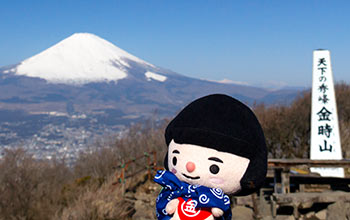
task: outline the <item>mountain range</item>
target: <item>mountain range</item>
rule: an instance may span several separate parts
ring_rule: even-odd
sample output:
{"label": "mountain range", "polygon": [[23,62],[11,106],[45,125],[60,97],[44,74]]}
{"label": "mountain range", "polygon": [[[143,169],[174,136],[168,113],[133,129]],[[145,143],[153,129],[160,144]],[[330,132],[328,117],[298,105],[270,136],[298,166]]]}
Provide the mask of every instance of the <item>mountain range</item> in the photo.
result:
{"label": "mountain range", "polygon": [[[11,129],[15,128],[17,123],[23,127],[23,121],[30,121],[26,129],[34,132],[29,132],[28,137],[36,132],[33,125],[43,121],[50,123],[60,117],[77,117],[85,114],[86,118],[97,117],[94,123],[117,124],[127,124],[134,121],[150,118],[156,113],[159,117],[171,117],[185,105],[191,101],[202,96],[214,93],[223,93],[234,97],[250,105],[254,102],[272,104],[276,103],[289,104],[301,90],[287,89],[272,91],[261,88],[231,83],[226,83],[203,80],[185,76],[167,69],[154,65],[132,55],[109,42],[93,34],[87,33],[76,33],[45,50],[17,64],[0,68],[0,112],[4,115],[0,117],[0,132],[8,131],[6,135],[16,133],[19,138],[19,127],[14,133]],[[27,119],[38,115],[51,118],[32,120]],[[10,130],[7,126],[9,122],[13,123]],[[0,137],[0,145],[4,143],[4,139]],[[41,130],[45,125],[43,124],[36,129]],[[84,126],[91,126],[89,121]],[[55,115],[56,119],[52,119]]]}
{"label": "mountain range", "polygon": [[212,93],[225,93],[249,104],[254,102],[277,103],[287,100],[291,100],[297,95],[297,90],[286,90],[270,91],[265,89],[238,84],[222,83],[192,78],[156,66],[134,56],[121,49],[109,42],[95,35],[87,33],[76,33],[44,51],[15,65],[0,68],[0,109],[20,109],[33,112],[50,111],[67,112],[67,105],[73,105],[75,111],[81,112],[98,110],[102,108],[108,108],[120,111],[124,115],[133,115],[137,116],[146,115],[154,111],[168,116],[179,110],[180,107],[198,97]]}

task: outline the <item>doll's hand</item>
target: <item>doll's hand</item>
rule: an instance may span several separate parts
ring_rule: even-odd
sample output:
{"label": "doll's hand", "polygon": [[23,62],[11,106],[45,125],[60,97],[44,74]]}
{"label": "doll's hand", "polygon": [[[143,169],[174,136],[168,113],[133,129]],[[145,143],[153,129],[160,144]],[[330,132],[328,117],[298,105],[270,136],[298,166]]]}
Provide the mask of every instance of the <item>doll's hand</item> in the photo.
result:
{"label": "doll's hand", "polygon": [[166,211],[169,215],[174,214],[175,211],[179,203],[179,200],[178,199],[174,199],[172,200],[168,203],[167,203],[166,207]]}
{"label": "doll's hand", "polygon": [[221,209],[217,208],[216,209],[215,207],[211,209],[211,213],[212,213],[210,216],[205,219],[206,220],[213,220],[218,217],[221,217],[224,213]]}
{"label": "doll's hand", "polygon": [[212,215],[215,217],[220,217],[224,214],[223,210],[222,210],[218,208],[215,208],[215,207],[211,209]]}

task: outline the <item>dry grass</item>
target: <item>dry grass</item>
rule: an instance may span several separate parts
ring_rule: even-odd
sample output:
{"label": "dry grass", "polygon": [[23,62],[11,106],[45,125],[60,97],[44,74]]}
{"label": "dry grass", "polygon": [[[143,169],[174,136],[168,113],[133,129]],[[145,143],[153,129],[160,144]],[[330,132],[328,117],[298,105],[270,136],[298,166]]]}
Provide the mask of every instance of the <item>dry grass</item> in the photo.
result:
{"label": "dry grass", "polygon": [[132,214],[133,210],[133,203],[126,201],[122,196],[121,187],[113,188],[111,187],[114,180],[113,178],[108,178],[110,179],[99,187],[93,187],[87,188],[71,203],[61,212],[56,213],[53,219],[72,220],[99,219],[126,219]]}
{"label": "dry grass", "polygon": [[71,173],[64,163],[53,160],[52,162],[44,161],[39,161],[32,159],[31,155],[26,154],[22,149],[11,151],[5,151],[6,155],[0,164],[0,193],[1,197],[0,202],[0,216],[6,219],[16,218],[35,219],[47,219],[53,212],[62,208],[61,193],[61,189],[66,182],[71,177]]}
{"label": "dry grass", "polygon": [[[270,106],[258,105],[253,108],[264,130],[270,158],[309,158],[310,132],[311,96],[311,92],[306,92],[299,97],[289,106]],[[338,83],[335,87],[340,128],[340,132],[342,144],[343,156],[349,159],[350,145],[349,135],[350,115],[350,85],[343,83]]]}
{"label": "dry grass", "polygon": [[[106,144],[96,143],[95,147],[88,153],[82,153],[73,167],[69,167],[62,161],[53,160],[49,161],[34,160],[31,155],[20,149],[6,151],[3,158],[0,162],[0,219],[98,219],[126,219],[132,211],[132,206],[122,198],[118,188],[112,192],[111,188],[115,172],[121,172],[114,167],[145,152],[155,150],[160,155],[164,155],[166,149],[163,137],[164,124],[156,127],[149,123],[141,125],[135,125],[126,132],[123,138],[115,139]],[[128,169],[130,173],[147,167],[144,160],[140,160]],[[158,158],[158,166],[162,165],[163,158]],[[125,188],[135,184],[128,181]]]}
{"label": "dry grass", "polygon": [[305,92],[302,96],[298,98],[289,106],[271,106],[267,107],[263,105],[254,106],[254,110],[263,128],[269,152],[269,158],[303,158],[308,157],[308,152],[310,140],[310,93]]}
{"label": "dry grass", "polygon": [[[96,142],[95,148],[89,153],[82,153],[78,159],[74,167],[75,171],[73,172],[79,177],[86,176],[90,176],[97,178],[105,179],[115,172],[115,167],[124,163],[127,161],[142,155],[146,152],[156,151],[158,155],[163,155],[157,158],[157,164],[162,167],[163,160],[163,156],[166,152],[166,148],[164,138],[164,129],[166,124],[166,120],[159,125],[157,127],[150,122],[146,122],[145,124],[138,124],[131,127],[123,136],[123,138],[116,139],[108,144],[103,146]],[[128,171],[134,172],[141,167],[145,167],[146,161],[141,159],[142,160],[135,161],[136,166],[129,167]]]}

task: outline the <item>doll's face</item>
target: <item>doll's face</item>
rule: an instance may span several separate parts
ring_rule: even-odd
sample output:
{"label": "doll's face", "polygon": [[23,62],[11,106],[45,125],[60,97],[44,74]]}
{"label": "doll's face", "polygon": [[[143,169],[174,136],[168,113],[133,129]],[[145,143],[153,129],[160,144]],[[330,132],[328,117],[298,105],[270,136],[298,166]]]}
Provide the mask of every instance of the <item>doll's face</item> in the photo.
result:
{"label": "doll's face", "polygon": [[213,188],[221,188],[225,193],[230,194],[237,192],[241,189],[240,182],[249,164],[250,160],[246,158],[232,154],[196,145],[186,144],[177,144],[172,139],[168,149],[168,164],[169,170],[176,175],[178,179],[193,185],[201,185]]}

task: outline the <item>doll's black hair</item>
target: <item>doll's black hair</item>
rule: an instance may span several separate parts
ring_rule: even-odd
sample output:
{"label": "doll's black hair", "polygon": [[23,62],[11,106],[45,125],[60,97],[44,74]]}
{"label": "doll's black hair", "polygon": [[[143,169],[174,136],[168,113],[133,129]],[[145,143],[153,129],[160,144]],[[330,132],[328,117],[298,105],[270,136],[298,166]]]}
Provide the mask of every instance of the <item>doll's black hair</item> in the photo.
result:
{"label": "doll's black hair", "polygon": [[[267,151],[264,134],[259,122],[251,109],[239,101],[229,96],[221,94],[214,94],[197,99],[185,107],[168,125],[165,132],[165,139],[168,147],[172,139],[179,144],[192,144],[210,148],[248,158],[250,162],[246,171],[241,180],[241,190],[234,195],[241,196],[251,194],[260,188],[264,182],[267,170]],[[166,154],[164,161],[164,166],[168,171],[168,154]]]}

